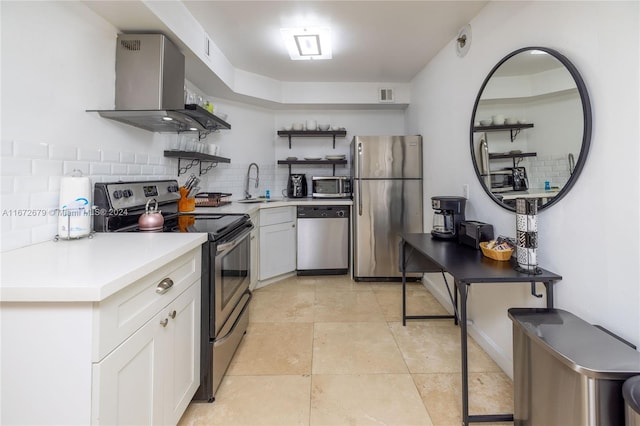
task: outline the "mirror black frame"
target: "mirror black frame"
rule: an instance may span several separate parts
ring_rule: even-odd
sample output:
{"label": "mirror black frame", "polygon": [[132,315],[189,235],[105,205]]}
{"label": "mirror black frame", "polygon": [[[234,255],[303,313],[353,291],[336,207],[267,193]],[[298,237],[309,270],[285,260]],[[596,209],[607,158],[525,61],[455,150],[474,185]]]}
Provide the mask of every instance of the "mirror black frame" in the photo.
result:
{"label": "mirror black frame", "polygon": [[545,210],[560,201],[569,191],[573,186],[581,173],[585,163],[590,146],[591,141],[592,121],[592,113],[590,100],[586,86],[580,74],[575,66],[563,55],[557,51],[549,48],[532,46],[519,49],[508,54],[496,65],[492,69],[485,79],[479,91],[475,101],[470,124],[470,145],[472,161],[476,175],[482,186],[485,191],[495,203],[504,208],[511,211],[515,211],[515,208],[507,205],[498,199],[485,184],[479,169],[474,149],[474,126],[477,109],[483,92],[489,81],[502,64],[514,56],[525,51],[536,50],[544,51],[560,61],[569,72],[576,84],[580,97],[583,113],[583,134],[581,148],[573,173],[567,182],[557,195],[548,202],[543,205],[538,207],[539,210]]}

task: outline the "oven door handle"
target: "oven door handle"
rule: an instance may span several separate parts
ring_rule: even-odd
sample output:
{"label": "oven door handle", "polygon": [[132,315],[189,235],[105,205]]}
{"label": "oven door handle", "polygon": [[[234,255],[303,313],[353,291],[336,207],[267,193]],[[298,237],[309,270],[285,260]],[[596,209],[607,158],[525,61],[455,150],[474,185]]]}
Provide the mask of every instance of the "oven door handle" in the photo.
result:
{"label": "oven door handle", "polygon": [[238,245],[251,231],[254,228],[252,224],[236,236],[233,237],[232,241],[231,241],[216,245],[216,256],[224,252],[232,249]]}

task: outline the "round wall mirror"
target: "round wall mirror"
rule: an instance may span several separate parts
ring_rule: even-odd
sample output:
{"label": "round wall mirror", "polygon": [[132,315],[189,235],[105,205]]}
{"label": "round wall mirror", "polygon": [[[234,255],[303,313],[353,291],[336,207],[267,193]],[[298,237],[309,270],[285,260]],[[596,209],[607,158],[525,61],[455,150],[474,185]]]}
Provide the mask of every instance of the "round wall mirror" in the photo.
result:
{"label": "round wall mirror", "polygon": [[527,47],[510,53],[495,66],[484,81],[475,102],[471,123],[471,154],[476,173],[488,195],[501,206],[514,211],[516,198],[534,198],[538,200],[538,209],[545,209],[558,202],[570,189],[577,179],[585,163],[591,138],[591,107],[586,87],[577,70],[568,59],[556,51],[541,47]]}

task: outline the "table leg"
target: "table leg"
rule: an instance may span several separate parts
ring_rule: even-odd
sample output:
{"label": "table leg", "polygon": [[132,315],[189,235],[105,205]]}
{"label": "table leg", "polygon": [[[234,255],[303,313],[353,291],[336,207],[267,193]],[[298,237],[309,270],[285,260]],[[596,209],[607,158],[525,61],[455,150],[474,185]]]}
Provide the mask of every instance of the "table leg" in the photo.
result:
{"label": "table leg", "polygon": [[400,267],[402,272],[402,325],[406,327],[406,257],[405,259],[406,253],[406,244],[403,238],[400,243],[401,245],[401,263]]}
{"label": "table leg", "polygon": [[544,283],[546,290],[546,298],[547,308],[551,309],[552,308],[554,307],[554,299],[553,288],[554,282],[552,281],[546,281],[548,282],[544,282]]}
{"label": "table leg", "polygon": [[468,388],[468,358],[467,335],[467,291],[468,289],[466,284],[455,281],[454,284],[457,287],[460,294],[460,322],[461,344],[461,356],[462,400],[462,426],[469,426]]}

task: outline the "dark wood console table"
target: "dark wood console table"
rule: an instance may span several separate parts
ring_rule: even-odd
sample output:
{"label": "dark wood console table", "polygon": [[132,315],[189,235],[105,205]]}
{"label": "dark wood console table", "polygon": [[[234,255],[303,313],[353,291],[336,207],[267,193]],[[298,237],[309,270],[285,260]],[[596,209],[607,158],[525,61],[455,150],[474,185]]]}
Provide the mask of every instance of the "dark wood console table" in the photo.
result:
{"label": "dark wood console table", "polygon": [[[420,319],[453,318],[460,324],[461,340],[462,386],[462,425],[467,426],[471,422],[513,421],[513,414],[469,415],[468,398],[468,388],[467,303],[468,288],[471,284],[484,283],[530,283],[532,295],[542,297],[536,293],[535,284],[540,281],[546,287],[546,306],[553,309],[553,285],[555,281],[562,280],[561,276],[543,269],[537,275],[522,273],[514,270],[510,262],[500,262],[484,257],[480,251],[453,241],[439,240],[432,238],[431,234],[421,233],[419,234],[403,234],[400,249],[400,268],[402,273],[403,325],[407,325],[405,320]],[[447,272],[454,278],[455,300],[451,300],[456,315],[447,316],[431,315],[406,316],[406,274],[410,272]]]}

